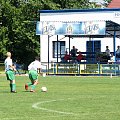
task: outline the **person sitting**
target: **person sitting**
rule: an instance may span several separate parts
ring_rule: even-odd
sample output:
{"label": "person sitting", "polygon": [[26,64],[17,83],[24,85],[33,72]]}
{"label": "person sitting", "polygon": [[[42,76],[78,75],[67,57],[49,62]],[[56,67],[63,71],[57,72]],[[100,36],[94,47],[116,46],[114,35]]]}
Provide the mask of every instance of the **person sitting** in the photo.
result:
{"label": "person sitting", "polygon": [[77,62],[80,63],[83,58],[83,56],[80,50],[79,53],[77,57],[76,58]]}
{"label": "person sitting", "polygon": [[115,61],[115,57],[113,53],[111,53],[110,60],[108,60],[108,63],[113,64]]}
{"label": "person sitting", "polygon": [[117,46],[116,57],[119,58],[120,58],[120,46]]}
{"label": "person sitting", "polygon": [[69,55],[67,51],[66,50],[64,57],[62,58],[62,62],[68,62],[69,59],[70,61],[71,56]]}

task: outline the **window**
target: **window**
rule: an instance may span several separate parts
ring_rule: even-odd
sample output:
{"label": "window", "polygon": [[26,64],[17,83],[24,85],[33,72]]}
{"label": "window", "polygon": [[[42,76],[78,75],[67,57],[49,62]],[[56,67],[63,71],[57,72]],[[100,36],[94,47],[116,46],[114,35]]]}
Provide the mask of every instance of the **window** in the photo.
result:
{"label": "window", "polygon": [[[65,52],[65,41],[58,41],[58,58],[60,58],[64,56]],[[53,58],[57,58],[57,41],[53,41]]]}

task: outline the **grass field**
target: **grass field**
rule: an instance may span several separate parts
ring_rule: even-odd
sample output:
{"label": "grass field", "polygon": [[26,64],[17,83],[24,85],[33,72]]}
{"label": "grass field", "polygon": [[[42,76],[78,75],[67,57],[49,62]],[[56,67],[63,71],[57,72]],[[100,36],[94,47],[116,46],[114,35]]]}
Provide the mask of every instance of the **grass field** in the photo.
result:
{"label": "grass field", "polygon": [[[118,77],[109,78],[111,77],[69,77],[55,76],[39,77],[39,82],[40,82],[36,88],[36,92],[34,93],[26,92],[24,89],[24,84],[29,81],[28,76],[16,76],[17,89],[17,93],[10,93],[9,90],[9,84],[5,77],[6,76],[0,76],[0,120],[120,120],[120,78]],[[42,86],[46,86],[49,90],[46,92],[41,92],[40,89]]]}

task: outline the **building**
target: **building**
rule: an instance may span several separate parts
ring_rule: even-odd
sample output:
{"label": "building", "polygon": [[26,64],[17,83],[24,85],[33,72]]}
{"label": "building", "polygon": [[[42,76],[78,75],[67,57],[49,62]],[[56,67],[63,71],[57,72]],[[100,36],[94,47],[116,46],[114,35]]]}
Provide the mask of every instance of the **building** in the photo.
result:
{"label": "building", "polygon": [[[120,28],[118,26],[118,28],[117,32],[111,31],[106,32],[106,25],[110,27],[109,28],[117,25],[119,26],[120,24],[120,8],[108,9],[109,8],[105,9],[97,9],[77,10],[40,10],[40,22],[37,23],[37,27],[36,32],[37,35],[40,35],[40,43],[41,47],[40,48],[41,62],[47,62],[45,63],[52,62],[59,62],[61,61],[61,57],[65,54],[65,50],[69,52],[72,48],[72,46],[75,46],[78,50],[79,51],[86,52],[87,48],[87,41],[101,41],[100,51],[104,53],[106,46],[109,46],[111,52],[115,52],[118,44],[119,46],[120,44],[120,36],[119,38],[120,32],[119,33]],[[84,33],[76,33],[79,28],[78,26],[82,26],[80,24],[84,25],[83,24],[84,22],[89,29],[87,30],[93,29],[94,29],[94,30],[89,32],[85,33],[85,29],[83,31],[82,27],[81,29]],[[69,26],[69,31],[70,33],[65,34],[60,27],[63,26],[65,27],[66,25]],[[75,26],[76,30],[73,30],[75,34],[71,33],[71,26]],[[98,29],[95,30],[95,26],[93,25],[98,25],[99,27],[99,31],[97,31]],[[116,35],[116,38],[113,37]],[[67,36],[70,35],[70,37]],[[49,26],[49,31],[48,29]]]}

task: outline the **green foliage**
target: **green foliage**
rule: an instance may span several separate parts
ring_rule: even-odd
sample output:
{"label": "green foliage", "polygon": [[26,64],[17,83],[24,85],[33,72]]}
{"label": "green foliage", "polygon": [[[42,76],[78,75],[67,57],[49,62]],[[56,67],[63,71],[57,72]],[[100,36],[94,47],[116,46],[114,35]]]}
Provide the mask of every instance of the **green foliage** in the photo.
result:
{"label": "green foliage", "polygon": [[91,7],[88,5],[90,5],[89,0],[52,0],[57,4],[59,4],[61,10],[62,9],[81,9],[82,7],[82,9]]}
{"label": "green foliage", "polygon": [[[1,17],[1,21],[2,23],[0,33],[0,39],[1,37],[0,46],[1,44],[0,52],[5,55],[6,51],[11,51],[13,55],[13,59],[15,60],[16,59],[20,62],[26,64],[27,62],[27,64],[34,59],[35,56],[39,54],[39,37],[35,35],[35,24],[37,17],[38,6],[36,7],[37,6],[32,4],[34,3],[29,4],[25,4],[22,2],[17,1],[13,0],[9,1],[10,0],[6,0],[6,2],[4,1],[2,1],[2,5],[1,12],[2,10]],[[28,22],[25,22],[26,21]],[[34,22],[31,22],[32,21]]]}
{"label": "green foliage", "polygon": [[108,4],[113,0],[104,0],[104,6],[106,6],[107,8]]}

